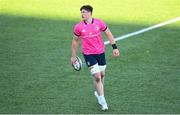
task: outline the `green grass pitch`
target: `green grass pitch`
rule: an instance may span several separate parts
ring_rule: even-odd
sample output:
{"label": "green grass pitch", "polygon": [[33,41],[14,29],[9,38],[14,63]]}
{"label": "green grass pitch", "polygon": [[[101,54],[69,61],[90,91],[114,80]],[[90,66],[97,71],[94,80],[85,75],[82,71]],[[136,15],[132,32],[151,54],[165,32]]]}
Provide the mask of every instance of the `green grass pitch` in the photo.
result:
{"label": "green grass pitch", "polygon": [[[104,20],[114,35],[116,37],[175,18],[180,16],[179,12],[180,0],[133,0],[86,0],[64,0],[0,0],[0,113],[21,113],[25,114],[28,113],[32,114],[36,113],[52,113],[83,114],[94,113],[92,114],[134,113],[138,114],[143,113],[147,113],[151,114],[156,113],[168,114],[173,113],[180,113],[180,22],[175,23],[117,42],[121,55],[118,59],[114,59],[112,55],[112,48],[108,44],[106,48],[107,68],[105,82],[105,93],[107,101],[109,105],[109,111],[102,112],[93,93],[94,88],[92,84],[92,78],[87,67],[85,67],[79,72],[74,71],[70,64],[71,50],[71,44],[73,32],[73,25],[80,20],[80,16],[79,7],[85,4],[91,4],[94,8],[93,16]],[[80,47],[77,54],[82,58]]]}

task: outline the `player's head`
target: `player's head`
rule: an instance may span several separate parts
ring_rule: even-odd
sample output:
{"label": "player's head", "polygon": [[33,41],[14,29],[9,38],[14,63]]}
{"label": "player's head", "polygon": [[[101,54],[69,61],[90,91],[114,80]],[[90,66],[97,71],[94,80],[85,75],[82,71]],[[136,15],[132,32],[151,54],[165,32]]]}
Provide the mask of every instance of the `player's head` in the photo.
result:
{"label": "player's head", "polygon": [[93,8],[92,6],[88,5],[84,5],[80,8],[81,14],[81,18],[82,16],[83,20],[87,20],[88,19],[92,16]]}

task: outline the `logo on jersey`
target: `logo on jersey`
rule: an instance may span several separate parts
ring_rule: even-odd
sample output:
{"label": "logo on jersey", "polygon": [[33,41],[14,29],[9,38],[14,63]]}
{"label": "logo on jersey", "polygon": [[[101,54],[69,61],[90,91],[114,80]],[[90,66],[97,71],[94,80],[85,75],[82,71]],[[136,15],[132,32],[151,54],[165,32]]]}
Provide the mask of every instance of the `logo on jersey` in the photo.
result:
{"label": "logo on jersey", "polygon": [[82,31],[82,32],[86,32],[84,28]]}
{"label": "logo on jersey", "polygon": [[99,28],[100,27],[96,26],[96,30],[99,30]]}

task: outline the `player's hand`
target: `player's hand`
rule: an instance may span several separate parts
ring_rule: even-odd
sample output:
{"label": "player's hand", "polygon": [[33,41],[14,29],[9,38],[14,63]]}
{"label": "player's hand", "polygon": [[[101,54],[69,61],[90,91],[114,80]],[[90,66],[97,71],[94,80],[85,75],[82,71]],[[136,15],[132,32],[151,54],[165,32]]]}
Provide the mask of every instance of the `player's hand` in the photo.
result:
{"label": "player's hand", "polygon": [[76,61],[76,57],[71,57],[71,64],[74,64]]}
{"label": "player's hand", "polygon": [[120,54],[120,53],[118,49],[114,49],[113,52],[114,57],[118,57]]}

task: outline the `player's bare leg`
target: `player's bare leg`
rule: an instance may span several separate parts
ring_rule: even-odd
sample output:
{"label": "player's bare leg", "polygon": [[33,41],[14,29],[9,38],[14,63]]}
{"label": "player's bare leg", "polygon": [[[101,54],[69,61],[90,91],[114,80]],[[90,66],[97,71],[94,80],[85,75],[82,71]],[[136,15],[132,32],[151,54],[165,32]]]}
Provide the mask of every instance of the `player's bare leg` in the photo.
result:
{"label": "player's bare leg", "polygon": [[101,81],[104,87],[104,84],[105,72],[103,71],[101,71]]}
{"label": "player's bare leg", "polygon": [[95,88],[99,96],[102,95],[104,95],[104,89],[101,78],[101,73],[99,72],[93,75],[94,77],[93,81],[94,83]]}
{"label": "player's bare leg", "polygon": [[94,80],[93,80],[95,88],[96,88],[97,94],[95,91],[95,95],[97,98],[99,103],[102,107],[102,110],[108,110],[107,104],[104,96],[104,88],[101,77],[101,72],[99,72],[93,75],[94,76]]}

